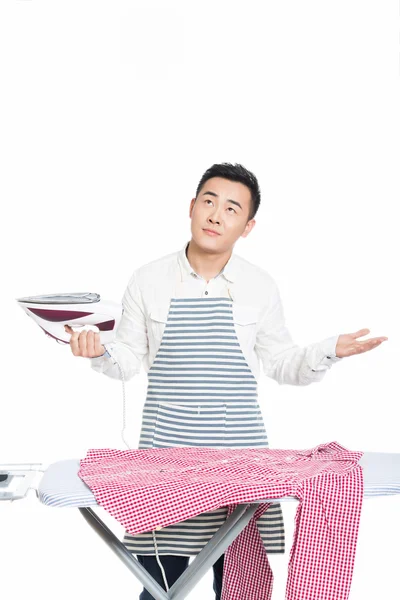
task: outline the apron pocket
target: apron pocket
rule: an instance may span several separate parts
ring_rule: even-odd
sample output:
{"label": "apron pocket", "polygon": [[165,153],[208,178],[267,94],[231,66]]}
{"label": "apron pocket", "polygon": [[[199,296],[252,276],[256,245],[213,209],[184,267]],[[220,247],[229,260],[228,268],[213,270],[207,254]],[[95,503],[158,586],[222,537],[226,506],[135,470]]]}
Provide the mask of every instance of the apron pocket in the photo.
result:
{"label": "apron pocket", "polygon": [[197,446],[223,448],[226,444],[226,405],[222,403],[210,405],[202,404],[184,404],[159,402],[154,432],[153,447]]}
{"label": "apron pocket", "polygon": [[258,402],[254,403],[249,403],[247,409],[239,408],[234,406],[228,405],[227,410],[227,426],[226,441],[227,447],[235,447],[248,448],[252,447],[267,448],[269,445],[263,417]]}

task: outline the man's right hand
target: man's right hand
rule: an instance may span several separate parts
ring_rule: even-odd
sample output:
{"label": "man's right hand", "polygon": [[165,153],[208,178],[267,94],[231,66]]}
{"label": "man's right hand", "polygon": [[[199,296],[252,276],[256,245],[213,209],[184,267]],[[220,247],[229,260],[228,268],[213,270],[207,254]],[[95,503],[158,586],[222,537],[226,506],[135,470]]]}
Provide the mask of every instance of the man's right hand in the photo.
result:
{"label": "man's right hand", "polygon": [[100,334],[91,330],[87,331],[86,330],[81,332],[75,331],[69,326],[65,325],[64,327],[66,332],[71,334],[70,343],[71,350],[74,356],[94,358],[101,356],[105,352],[105,348],[100,341]]}

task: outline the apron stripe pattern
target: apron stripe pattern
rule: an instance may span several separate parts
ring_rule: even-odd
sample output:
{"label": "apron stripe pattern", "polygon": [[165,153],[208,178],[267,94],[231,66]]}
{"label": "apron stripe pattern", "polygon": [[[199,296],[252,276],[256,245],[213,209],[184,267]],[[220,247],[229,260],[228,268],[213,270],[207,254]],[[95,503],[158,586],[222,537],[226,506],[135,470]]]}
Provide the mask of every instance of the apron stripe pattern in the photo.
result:
{"label": "apron stripe pattern", "polygon": [[[160,346],[148,373],[148,384],[146,400],[143,410],[139,449],[184,446],[200,446],[217,448],[232,447],[268,447],[268,440],[257,398],[257,382],[251,371],[243,354],[235,331],[231,299],[224,297],[212,298],[172,298],[164,331]],[[169,554],[189,556],[198,554],[227,518],[227,506],[155,531],[158,554]],[[285,540],[282,511],[279,503],[273,503],[267,511],[258,519],[257,525],[267,553],[283,553]],[[123,541],[129,551],[135,554],[155,554],[153,532],[131,535],[126,533]]]}

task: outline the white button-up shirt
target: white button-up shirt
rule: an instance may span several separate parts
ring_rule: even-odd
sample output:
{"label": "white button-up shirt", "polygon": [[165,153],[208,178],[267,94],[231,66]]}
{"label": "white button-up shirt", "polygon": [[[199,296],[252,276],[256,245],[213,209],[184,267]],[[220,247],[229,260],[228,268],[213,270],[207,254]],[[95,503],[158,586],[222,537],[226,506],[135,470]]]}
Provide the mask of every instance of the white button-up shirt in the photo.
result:
{"label": "white button-up shirt", "polygon": [[296,345],[285,325],[282,305],[277,285],[268,272],[232,252],[230,259],[220,273],[208,281],[194,271],[189,262],[186,253],[187,241],[182,249],[144,265],[133,272],[122,299],[123,313],[115,334],[115,341],[105,345],[107,352],[101,357],[90,359],[92,368],[111,377],[121,379],[120,369],[122,369],[126,380],[140,372],[141,364],[148,373],[159,348],[167,320],[171,298],[227,297],[232,299],[233,320],[238,340],[245,358],[256,380],[260,373],[260,361],[265,374],[281,384],[306,385],[321,380],[333,363],[343,359],[336,357],[335,350],[338,335],[304,347]]}

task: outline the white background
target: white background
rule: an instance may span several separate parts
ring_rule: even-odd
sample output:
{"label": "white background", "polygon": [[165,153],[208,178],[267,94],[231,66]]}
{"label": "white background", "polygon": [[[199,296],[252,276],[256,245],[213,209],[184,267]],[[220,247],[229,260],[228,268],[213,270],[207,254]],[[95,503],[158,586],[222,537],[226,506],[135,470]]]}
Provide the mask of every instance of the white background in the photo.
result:
{"label": "white background", "polygon": [[[361,0],[258,2],[160,2],[3,0],[0,7],[1,199],[2,314],[0,463],[34,461],[46,464],[68,458],[83,458],[90,447],[121,447],[122,383],[91,371],[88,360],[76,357],[48,337],[16,306],[15,297],[71,291],[99,292],[105,299],[120,301],[132,271],[141,265],[181,248],[190,238],[189,204],[202,174],[213,162],[239,162],[256,173],[263,197],[252,234],[238,241],[233,251],[269,271],[280,287],[289,331],[300,346],[368,326],[371,336],[386,335],[389,340],[369,353],[345,359],[331,369],[321,383],[305,387],[281,386],[262,375],[259,382],[259,396],[272,448],[306,448],[334,440],[353,450],[400,452],[398,403],[399,273],[399,3]],[[13,599],[40,593],[41,598],[138,598],[141,586],[74,509],[51,509],[40,504],[32,491],[24,501],[0,504],[2,595],[14,588]],[[365,501],[350,600],[397,597],[398,591],[400,497],[387,497]],[[128,383],[128,441],[136,447],[147,380],[144,371]],[[288,554],[270,557],[275,576],[273,600],[284,599]],[[211,570],[188,597],[213,599]],[[284,505],[288,551],[292,540],[295,505]],[[109,526],[122,536],[122,527],[105,516]]]}

